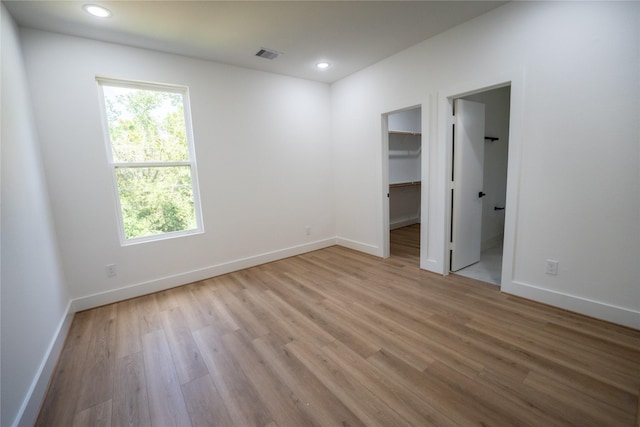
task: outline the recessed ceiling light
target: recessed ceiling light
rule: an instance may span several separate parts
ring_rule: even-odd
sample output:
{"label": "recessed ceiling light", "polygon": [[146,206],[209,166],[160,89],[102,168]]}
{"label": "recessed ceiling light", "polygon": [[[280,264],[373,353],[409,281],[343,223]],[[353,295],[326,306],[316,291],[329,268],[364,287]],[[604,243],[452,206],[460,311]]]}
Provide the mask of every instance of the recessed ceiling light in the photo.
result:
{"label": "recessed ceiling light", "polygon": [[87,4],[83,6],[83,7],[85,11],[93,16],[101,18],[111,17],[111,12],[105,8],[104,8],[100,6],[89,4]]}
{"label": "recessed ceiling light", "polygon": [[319,62],[321,63],[317,63],[316,66],[319,69],[326,69],[331,65],[327,62]]}

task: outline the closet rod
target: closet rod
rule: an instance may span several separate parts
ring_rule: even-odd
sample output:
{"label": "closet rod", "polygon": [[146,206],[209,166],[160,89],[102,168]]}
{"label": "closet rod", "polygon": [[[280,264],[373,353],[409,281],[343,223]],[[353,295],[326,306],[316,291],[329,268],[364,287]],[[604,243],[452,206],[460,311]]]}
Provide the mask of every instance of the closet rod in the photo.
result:
{"label": "closet rod", "polygon": [[388,133],[394,135],[416,136],[421,136],[421,132],[400,131],[393,130],[389,130]]}
{"label": "closet rod", "polygon": [[493,137],[485,136],[484,139],[487,140],[488,140],[492,142],[499,140],[499,138],[497,137]]}
{"label": "closet rod", "polygon": [[389,184],[389,188],[394,188],[412,186],[419,186],[421,185],[421,181],[415,181],[411,182],[405,182],[399,183]]}

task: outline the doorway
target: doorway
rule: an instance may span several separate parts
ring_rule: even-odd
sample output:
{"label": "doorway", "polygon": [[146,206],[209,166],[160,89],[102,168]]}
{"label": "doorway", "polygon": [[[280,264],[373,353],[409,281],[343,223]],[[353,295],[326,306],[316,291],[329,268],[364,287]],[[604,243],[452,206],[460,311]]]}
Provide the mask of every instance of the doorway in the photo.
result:
{"label": "doorway", "polygon": [[387,155],[387,203],[386,216],[388,223],[385,232],[388,236],[389,255],[399,256],[419,264],[420,260],[422,178],[422,131],[421,122],[422,110],[421,106],[383,115],[383,123],[386,123]]}
{"label": "doorway", "polygon": [[[454,102],[460,105],[454,115],[457,116],[453,133],[452,162],[452,200],[450,236],[451,246],[449,271],[461,275],[501,286],[503,257],[507,185],[507,170],[509,150],[510,103],[511,86],[496,88],[458,98]],[[482,132],[474,143],[466,141],[470,132],[461,127],[469,127],[470,117],[478,114],[478,110],[483,110],[481,129],[475,129],[471,132]],[[466,163],[463,167],[461,159],[466,153],[478,170],[474,176],[468,172],[472,168]],[[460,219],[461,211],[472,218]],[[467,195],[462,194],[466,187]]]}

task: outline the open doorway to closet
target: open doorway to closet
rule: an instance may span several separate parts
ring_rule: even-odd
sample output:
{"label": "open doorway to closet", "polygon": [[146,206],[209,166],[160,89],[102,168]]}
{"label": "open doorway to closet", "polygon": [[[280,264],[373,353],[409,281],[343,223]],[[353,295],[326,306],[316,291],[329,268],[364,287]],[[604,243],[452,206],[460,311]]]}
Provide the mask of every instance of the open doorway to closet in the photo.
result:
{"label": "open doorway to closet", "polygon": [[452,203],[450,239],[452,246],[450,258],[450,272],[473,278],[497,285],[501,285],[507,185],[507,173],[509,142],[510,104],[510,85],[462,97],[454,101],[454,113],[455,121],[452,145]]}
{"label": "open doorway to closet", "polygon": [[417,107],[386,115],[388,144],[388,221],[389,245],[390,255],[404,257],[419,265],[420,261],[421,194],[422,190],[421,176],[422,150],[421,108]]}

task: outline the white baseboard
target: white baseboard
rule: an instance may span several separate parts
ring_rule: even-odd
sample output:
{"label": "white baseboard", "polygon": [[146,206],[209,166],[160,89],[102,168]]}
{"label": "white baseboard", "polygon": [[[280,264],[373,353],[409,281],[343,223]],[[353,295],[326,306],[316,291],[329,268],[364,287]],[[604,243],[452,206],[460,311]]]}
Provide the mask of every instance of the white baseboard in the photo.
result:
{"label": "white baseboard", "polygon": [[390,230],[392,230],[420,223],[420,218],[421,217],[418,216],[410,218],[395,219],[390,221]]}
{"label": "white baseboard", "polygon": [[503,292],[582,314],[632,328],[640,330],[640,311],[637,311],[625,308],[562,293],[528,284],[521,282],[515,281],[508,283],[504,281],[501,288]]}
{"label": "white baseboard", "polygon": [[344,238],[337,237],[335,240],[337,245],[375,256],[379,257],[383,257],[382,250],[380,247],[367,244],[359,242]]}
{"label": "white baseboard", "polygon": [[50,382],[55,370],[57,363],[70,328],[73,317],[75,313],[72,309],[72,302],[69,301],[64,314],[53,337],[22,405],[14,422],[13,426],[33,426],[36,421]]}
{"label": "white baseboard", "polygon": [[182,273],[128,286],[79,298],[73,300],[73,306],[74,312],[85,310],[120,301],[172,288],[178,286],[248,268],[331,246],[336,245],[336,238],[325,239],[257,255]]}

